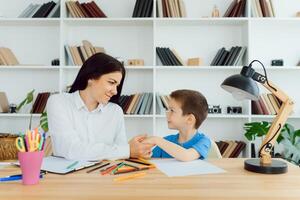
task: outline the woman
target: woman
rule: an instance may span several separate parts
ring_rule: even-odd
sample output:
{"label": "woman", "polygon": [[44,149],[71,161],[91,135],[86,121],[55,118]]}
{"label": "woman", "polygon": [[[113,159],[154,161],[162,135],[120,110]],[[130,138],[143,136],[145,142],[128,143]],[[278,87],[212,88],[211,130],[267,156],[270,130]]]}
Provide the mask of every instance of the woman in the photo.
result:
{"label": "woman", "polygon": [[125,76],[125,68],[121,63],[112,57],[103,53],[97,53],[87,59],[81,68],[71,88],[69,93],[65,93],[53,95],[49,98],[47,105],[48,121],[49,131],[52,139],[54,155],[76,160],[87,160],[110,159],[133,157],[148,155],[151,150],[151,146],[141,144],[142,136],[138,136],[127,142],[125,130],[123,112],[120,106],[117,105],[121,92]]}

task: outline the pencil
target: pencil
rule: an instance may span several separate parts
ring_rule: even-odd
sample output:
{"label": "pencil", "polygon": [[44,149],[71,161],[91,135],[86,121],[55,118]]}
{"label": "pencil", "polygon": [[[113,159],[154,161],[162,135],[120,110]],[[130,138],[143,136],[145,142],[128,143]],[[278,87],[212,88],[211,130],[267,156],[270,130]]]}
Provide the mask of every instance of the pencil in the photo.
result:
{"label": "pencil", "polygon": [[98,169],[100,169],[110,164],[111,163],[107,163],[102,165],[101,165],[92,169],[89,170],[85,173],[89,173],[94,171]]}
{"label": "pencil", "polygon": [[115,178],[114,181],[122,181],[130,179],[132,179],[145,176],[147,174],[144,172],[141,173],[131,174],[130,175],[122,176]]}
{"label": "pencil", "polygon": [[136,169],[139,169],[139,167],[126,163],[125,164],[125,165]]}
{"label": "pencil", "polygon": [[152,164],[142,162],[140,161],[129,159],[125,159],[125,161],[126,161],[139,164],[147,165],[148,166]]}
{"label": "pencil", "polygon": [[121,163],[114,165],[111,166],[106,168],[107,169],[104,169],[100,171],[102,175],[104,175],[111,172],[113,170],[117,167],[122,163],[124,162],[121,162]]}

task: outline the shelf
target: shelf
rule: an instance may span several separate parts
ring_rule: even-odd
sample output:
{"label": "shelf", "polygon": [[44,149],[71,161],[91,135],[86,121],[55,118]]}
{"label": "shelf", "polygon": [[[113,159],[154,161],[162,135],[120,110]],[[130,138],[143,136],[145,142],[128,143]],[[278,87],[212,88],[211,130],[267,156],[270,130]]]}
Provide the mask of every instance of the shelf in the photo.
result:
{"label": "shelf", "polygon": [[291,18],[293,17],[284,18],[268,17],[253,17],[248,19],[250,20],[248,21],[259,22],[268,22],[272,21],[279,22],[288,22],[293,21],[300,22],[300,18],[295,17]]}
{"label": "shelf", "polygon": [[188,26],[207,25],[243,25],[247,23],[249,19],[245,18],[225,18],[219,17],[221,18],[155,18],[155,21],[159,24],[157,25],[175,26],[179,25],[184,26]]}
{"label": "shelf", "polygon": [[65,18],[62,20],[65,24],[75,26],[128,26],[133,25],[131,26],[146,25],[152,25],[153,23],[153,18]]}
{"label": "shelf", "polygon": [[154,116],[152,115],[124,115],[125,118],[151,118]]}
{"label": "shelf", "polygon": [[[125,69],[134,70],[151,70],[155,68],[152,66],[125,66]],[[81,66],[63,66],[60,68],[64,69],[69,70],[76,70],[80,69]]]}
{"label": "shelf", "polygon": [[160,70],[192,70],[239,70],[243,67],[241,66],[156,66],[155,69]]}
{"label": "shelf", "polygon": [[[229,119],[234,119],[236,118],[241,119],[245,119],[249,118],[249,115],[234,115],[218,114],[208,114],[208,118],[207,116],[208,119],[212,118],[216,118]],[[163,115],[155,115],[156,118],[164,118],[167,116]]]}
{"label": "shelf", "polygon": [[6,66],[0,65],[0,70],[3,69],[11,70],[20,69],[26,69],[41,70],[57,70],[61,67],[57,66],[43,66],[39,65],[35,66],[31,65],[23,65],[25,66],[20,65],[10,66]]}
{"label": "shelf", "polygon": [[[251,118],[254,119],[272,119],[276,117],[276,115],[251,115]],[[300,119],[300,115],[292,115],[287,118],[289,119]]]}
{"label": "shelf", "polygon": [[[30,118],[31,116],[31,114],[19,113],[0,113],[0,117],[11,117],[26,118]],[[32,117],[36,118],[41,116],[41,114],[32,114]]]}
{"label": "shelf", "polygon": [[4,26],[8,25],[27,26],[27,25],[34,26],[59,26],[60,23],[60,19],[58,18],[0,18],[0,23],[1,27],[3,24]]}
{"label": "shelf", "polygon": [[[243,66],[125,66],[126,69],[131,70],[154,70],[152,69],[161,70],[241,70]],[[13,70],[18,69],[22,69],[43,70],[57,70],[61,68],[61,69],[72,70],[77,70],[82,66],[53,66],[33,65],[27,65],[21,66],[23,65],[8,66],[0,65],[0,70],[3,69],[11,69]],[[300,66],[266,66],[266,70],[270,70],[274,71],[279,70],[300,70]],[[262,67],[256,66],[252,68],[259,70],[263,70]]]}

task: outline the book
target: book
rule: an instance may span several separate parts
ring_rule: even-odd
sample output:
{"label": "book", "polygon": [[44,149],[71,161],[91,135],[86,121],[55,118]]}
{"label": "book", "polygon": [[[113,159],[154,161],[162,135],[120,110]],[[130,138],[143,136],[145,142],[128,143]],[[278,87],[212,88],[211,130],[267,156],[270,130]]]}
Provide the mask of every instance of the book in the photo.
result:
{"label": "book", "polygon": [[140,109],[138,113],[139,114],[145,114],[146,106],[149,100],[150,94],[151,93],[145,93],[145,97],[144,98]]}
{"label": "book", "polygon": [[218,50],[210,65],[211,66],[215,66],[217,61],[218,60],[222,50],[226,48],[222,48]]}
{"label": "book", "polygon": [[13,53],[9,48],[4,47],[0,47],[0,63],[4,65],[18,65],[19,63],[17,59]]}
{"label": "book", "polygon": [[237,47],[231,47],[231,49],[229,51],[228,57],[227,55],[225,62],[224,60],[224,65],[229,65],[229,62],[230,58],[232,55],[234,51],[234,49]]}
{"label": "book", "polygon": [[184,66],[184,62],[175,49],[171,49],[172,52],[178,61],[180,66],[181,65]]}
{"label": "book", "polygon": [[162,0],[158,0],[156,1],[157,7],[157,17],[164,17],[163,13]]}
{"label": "book", "polygon": [[66,63],[69,65],[74,66],[75,65],[72,55],[70,51],[70,49],[68,45],[63,46],[65,47],[65,52],[66,50],[67,57],[66,57],[68,62]]}
{"label": "book", "polygon": [[50,18],[59,18],[60,16],[60,1],[58,1],[55,6],[51,11],[47,17]]}
{"label": "book", "polygon": [[232,54],[232,55],[228,63],[228,65],[232,66],[237,58],[238,55],[242,48],[240,46],[236,46],[233,53]]}
{"label": "book", "polygon": [[106,18],[107,16],[105,14],[100,8],[94,1],[91,1],[90,3],[93,8],[96,12],[97,14],[98,12],[98,16],[101,17],[102,17]]}
{"label": "book", "polygon": [[141,0],[136,0],[133,12],[132,17],[137,17],[138,10],[141,8],[139,8],[141,5]]}
{"label": "book", "polygon": [[241,49],[238,54],[236,59],[234,60],[233,64],[234,66],[239,65],[243,65],[243,58],[246,52],[247,47],[246,49],[246,47],[241,47]]}
{"label": "book", "polygon": [[225,17],[229,17],[232,12],[234,8],[237,4],[237,0],[233,0],[232,2],[227,9],[224,15],[222,16]]}
{"label": "book", "polygon": [[217,65],[220,66],[224,65],[224,62],[229,53],[227,50],[224,50],[219,61],[218,61]]}
{"label": "book", "polygon": [[145,17],[151,17],[152,16],[153,6],[153,0],[148,0],[147,8],[146,9],[144,18]]}
{"label": "book", "polygon": [[24,15],[29,12],[34,6],[34,4],[30,3],[29,6],[28,6],[21,12],[22,13],[18,15],[18,18],[23,18],[27,15]]}
{"label": "book", "polygon": [[76,16],[75,12],[72,7],[71,4],[71,2],[70,1],[66,1],[65,3],[67,8],[69,18],[70,16],[74,18],[76,17]]}
{"label": "book", "polygon": [[215,57],[212,63],[210,64],[213,66],[217,66],[222,56],[222,55],[225,51],[225,47],[222,47],[218,52]]}
{"label": "book", "polygon": [[9,111],[9,103],[5,92],[0,92],[0,113],[8,113]]}
{"label": "book", "polygon": [[142,93],[137,105],[135,110],[134,110],[133,114],[136,114],[134,115],[138,114],[138,113],[141,108],[141,106],[145,98],[146,94],[147,93]]}
{"label": "book", "polygon": [[85,161],[69,160],[66,159],[61,157],[51,156],[47,156],[49,157],[44,157],[43,160],[41,168],[41,170],[52,173],[59,174],[67,174],[73,172],[90,167],[100,163],[100,161],[94,162]]}
{"label": "book", "polygon": [[143,114],[148,114],[152,113],[153,108],[152,110],[153,99],[153,95],[154,94],[150,93],[149,99],[147,103],[146,110],[145,108],[145,113]]}

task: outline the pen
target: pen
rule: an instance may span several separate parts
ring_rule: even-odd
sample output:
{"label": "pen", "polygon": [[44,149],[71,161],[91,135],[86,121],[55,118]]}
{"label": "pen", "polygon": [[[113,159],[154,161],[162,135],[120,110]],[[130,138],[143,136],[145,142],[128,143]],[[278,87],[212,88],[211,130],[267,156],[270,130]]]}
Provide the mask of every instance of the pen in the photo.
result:
{"label": "pen", "polygon": [[111,163],[107,163],[105,164],[104,164],[100,166],[94,168],[87,171],[86,173],[89,173],[98,169],[100,169],[110,164]]}
{"label": "pen", "polygon": [[[18,180],[22,180],[22,174],[18,175],[14,175],[0,178],[0,182],[13,181]],[[41,173],[40,176],[40,178],[43,178],[43,175],[46,173]]]}
{"label": "pen", "polygon": [[74,162],[68,166],[67,165],[67,169],[69,169],[73,167],[80,162],[78,161],[76,161]]}
{"label": "pen", "polygon": [[147,174],[144,172],[140,173],[132,174],[125,176],[121,176],[114,179],[114,181],[122,181],[130,179],[132,179],[145,176]]}

